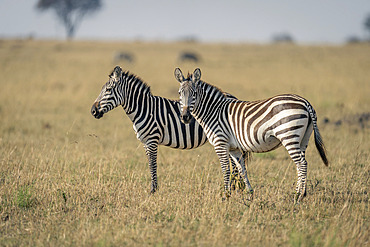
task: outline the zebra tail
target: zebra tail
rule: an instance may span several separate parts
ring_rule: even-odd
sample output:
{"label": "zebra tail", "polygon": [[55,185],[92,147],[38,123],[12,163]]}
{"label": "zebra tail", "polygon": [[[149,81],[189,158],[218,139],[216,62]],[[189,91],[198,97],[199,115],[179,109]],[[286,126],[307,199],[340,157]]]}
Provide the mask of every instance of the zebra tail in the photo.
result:
{"label": "zebra tail", "polygon": [[312,106],[308,103],[307,108],[309,112],[313,125],[314,134],[315,144],[316,147],[324,164],[327,166],[328,166],[329,162],[326,153],[326,149],[318,128],[317,123],[317,118],[316,113]]}

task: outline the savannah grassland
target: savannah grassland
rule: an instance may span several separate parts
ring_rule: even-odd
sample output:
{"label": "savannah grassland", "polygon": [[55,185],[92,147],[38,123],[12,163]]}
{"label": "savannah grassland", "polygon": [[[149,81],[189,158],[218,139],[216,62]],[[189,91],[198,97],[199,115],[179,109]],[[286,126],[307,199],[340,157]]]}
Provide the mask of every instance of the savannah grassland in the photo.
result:
{"label": "savannah grassland", "polygon": [[[370,121],[366,114],[370,112],[370,45],[340,46],[255,45],[241,44],[154,43],[81,42],[2,40],[0,47],[0,246],[266,246],[369,246],[369,231]],[[178,66],[185,72],[201,67],[203,79],[242,99],[257,100],[281,93],[294,93],[302,95],[312,103],[318,114],[320,130],[327,148],[330,161],[329,168],[323,165],[311,139],[307,152],[308,168],[308,195],[298,206],[293,203],[296,178],[296,168],[283,148],[268,153],[254,155],[248,167],[249,177],[255,192],[253,201],[248,201],[248,195],[235,191],[227,201],[220,196],[223,180],[217,157],[209,144],[195,150],[180,151],[161,146],[158,155],[159,190],[155,195],[149,196],[150,175],[144,150],[134,134],[131,122],[120,107],[97,120],[90,115],[90,108],[116,63],[113,59],[114,53],[121,50],[132,52],[135,57],[135,63],[119,62],[122,67],[138,75],[150,85],[153,94],[177,99],[178,84],[173,75],[174,68]],[[183,49],[198,52],[202,59],[198,64],[178,61],[178,55]]]}

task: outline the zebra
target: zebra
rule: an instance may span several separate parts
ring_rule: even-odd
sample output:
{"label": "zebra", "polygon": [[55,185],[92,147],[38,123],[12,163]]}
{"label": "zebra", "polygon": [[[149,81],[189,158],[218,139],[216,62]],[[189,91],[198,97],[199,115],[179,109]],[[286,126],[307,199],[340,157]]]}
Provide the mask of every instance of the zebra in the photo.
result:
{"label": "zebra", "polygon": [[[141,141],[144,145],[149,164],[151,176],[151,188],[150,193],[154,193],[157,189],[157,157],[158,145],[163,145],[179,149],[191,149],[199,147],[207,142],[206,136],[201,126],[195,121],[190,121],[189,124],[185,124],[180,121],[180,106],[179,101],[172,100],[157,96],[153,96],[151,92],[150,87],[137,76],[127,71],[124,72],[120,66],[116,66],[110,75],[107,83],[103,85],[101,92],[93,104],[91,109],[91,113],[96,119],[100,119],[106,113],[118,106],[121,105],[127,115],[133,123],[133,128],[136,134],[137,139]],[[235,163],[232,163],[233,169],[233,173],[236,177],[238,173],[235,167]],[[229,94],[225,93],[228,98],[236,98]]]}
{"label": "zebra", "polygon": [[193,52],[182,52],[179,57],[179,61],[182,62],[187,61],[191,62],[195,62],[195,63],[200,61],[200,56],[197,54]]}
{"label": "zebra", "polygon": [[295,200],[300,201],[306,194],[307,162],[305,158],[305,153],[312,131],[314,131],[315,144],[323,162],[327,167],[328,163],[326,150],[317,125],[317,117],[314,109],[308,101],[300,96],[292,94],[278,95],[264,100],[252,101],[244,101],[226,98],[220,89],[201,80],[201,72],[199,68],[185,78],[180,69],[175,68],[175,78],[181,83],[179,88],[181,111],[181,118],[184,123],[191,121],[193,116],[203,128],[209,141],[214,147],[220,162],[224,177],[224,186],[226,193],[229,193],[229,184],[230,170],[227,158],[229,154],[238,165],[242,167],[242,175],[249,191],[253,193],[243,162],[238,162],[241,152],[267,152],[275,149],[282,145],[286,148],[291,158],[296,165],[298,177]]}

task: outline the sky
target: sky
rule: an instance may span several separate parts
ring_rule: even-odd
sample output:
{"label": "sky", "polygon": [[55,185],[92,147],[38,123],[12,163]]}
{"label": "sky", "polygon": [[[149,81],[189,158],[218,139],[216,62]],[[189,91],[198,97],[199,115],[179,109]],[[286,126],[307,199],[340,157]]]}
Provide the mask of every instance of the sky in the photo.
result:
{"label": "sky", "polygon": [[[276,33],[289,33],[297,43],[303,43],[312,44],[317,43],[340,44],[345,42],[351,36],[366,38],[366,32],[363,24],[365,19],[370,13],[370,0],[236,0],[102,0],[103,7],[94,14],[85,18],[77,29],[75,39],[102,40],[118,40],[129,41],[133,40],[152,41],[174,41],[191,36],[202,42],[229,42],[268,43]],[[31,36],[37,39],[66,39],[65,29],[52,10],[41,12],[34,8],[38,0],[0,0],[0,38],[26,38]]]}

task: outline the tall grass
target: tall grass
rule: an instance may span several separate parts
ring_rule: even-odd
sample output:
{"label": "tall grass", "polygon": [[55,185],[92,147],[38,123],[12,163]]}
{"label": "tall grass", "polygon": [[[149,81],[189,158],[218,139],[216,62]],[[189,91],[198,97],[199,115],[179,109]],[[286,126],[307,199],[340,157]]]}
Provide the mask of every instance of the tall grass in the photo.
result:
{"label": "tall grass", "polygon": [[[200,245],[205,246],[364,246],[369,244],[369,124],[359,125],[357,115],[370,111],[370,66],[370,46],[316,47],[170,43],[115,43],[3,40],[0,44],[0,235],[0,245],[9,246],[29,245],[119,246],[125,245],[186,246]],[[242,99],[251,100],[264,98],[281,93],[297,93],[307,98],[314,105],[319,117],[319,126],[329,153],[330,167],[324,167],[311,139],[307,153],[308,167],[308,196],[298,205],[293,204],[296,176],[296,168],[283,148],[267,154],[254,156],[248,167],[249,177],[255,192],[252,202],[245,193],[234,192],[228,200],[222,200],[220,189],[223,183],[220,166],[212,147],[208,144],[196,150],[180,151],[160,146],[158,158],[159,192],[149,197],[150,176],[145,153],[131,127],[131,123],[120,107],[97,121],[90,114],[90,108],[115,64],[113,60],[114,52],[120,50],[131,51],[135,56],[135,63],[121,63],[122,67],[135,73],[150,85],[154,94],[177,99],[178,85],[172,74],[175,67],[181,67],[184,72],[200,66],[205,80]],[[203,57],[201,64],[180,63],[177,58],[182,50],[194,50]],[[328,123],[323,123],[324,118],[330,119]]]}

